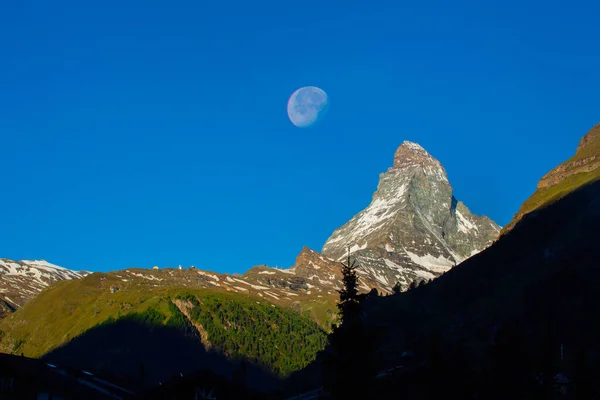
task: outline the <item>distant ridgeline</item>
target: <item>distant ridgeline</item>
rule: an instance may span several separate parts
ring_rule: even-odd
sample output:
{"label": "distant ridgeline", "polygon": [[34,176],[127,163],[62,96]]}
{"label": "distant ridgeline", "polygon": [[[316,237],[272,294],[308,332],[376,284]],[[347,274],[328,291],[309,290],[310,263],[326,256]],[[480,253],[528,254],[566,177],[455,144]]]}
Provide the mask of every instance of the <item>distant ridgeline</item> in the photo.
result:
{"label": "distant ridgeline", "polygon": [[[392,294],[394,286],[405,291],[415,281],[430,281],[462,264],[473,265],[478,253],[485,250],[481,255],[499,252],[489,247],[496,239],[501,228],[487,217],[473,215],[464,204],[455,199],[445,171],[441,164],[419,145],[407,141],[396,150],[393,166],[380,176],[380,181],[370,205],[334,232],[324,245],[322,253],[303,247],[293,267],[286,269],[257,266],[240,275],[220,274],[191,268],[165,269],[129,269],[102,274],[70,271],[45,262],[0,260],[0,307],[8,317],[0,321],[0,351],[49,359],[100,370],[107,368],[156,382],[173,375],[174,368],[191,371],[204,364],[213,371],[221,364],[223,371],[239,370],[241,359],[257,371],[262,371],[272,378],[284,377],[307,366],[326,345],[326,335],[336,318],[336,303],[341,285],[341,261],[349,254],[358,261],[359,287],[363,293],[375,289],[382,294]],[[598,180],[599,124],[582,139],[575,156],[543,177],[534,195],[526,201],[504,232],[510,232],[518,221],[534,218],[537,212],[580,188]],[[477,275],[465,274],[464,280],[489,281]],[[127,361],[134,354],[139,363],[134,365]],[[458,268],[451,276],[461,275]]]}
{"label": "distant ridgeline", "polygon": [[44,356],[54,362],[101,370],[108,369],[135,376],[139,373],[140,364],[131,365],[128,356],[138,351],[148,376],[154,374],[156,381],[170,377],[175,372],[166,368],[160,360],[187,359],[192,353],[197,355],[186,372],[194,371],[203,362],[198,358],[221,355],[229,361],[244,360],[275,377],[282,377],[306,366],[324,346],[326,341],[325,332],[309,319],[260,299],[248,298],[238,294],[206,289],[187,289],[175,287],[162,287],[151,290],[122,289],[116,291],[107,289],[115,286],[115,278],[101,273],[95,273],[76,281],[58,283],[27,304],[23,309],[0,322],[0,351],[35,357]]}

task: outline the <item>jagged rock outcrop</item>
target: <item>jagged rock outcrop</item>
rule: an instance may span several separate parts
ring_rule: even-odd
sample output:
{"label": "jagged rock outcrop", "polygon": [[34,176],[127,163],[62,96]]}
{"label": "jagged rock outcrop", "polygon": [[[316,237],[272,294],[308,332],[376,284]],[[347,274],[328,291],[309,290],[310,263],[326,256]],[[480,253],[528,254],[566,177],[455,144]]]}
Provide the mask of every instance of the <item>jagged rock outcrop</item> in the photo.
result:
{"label": "jagged rock outcrop", "polygon": [[389,292],[397,281],[406,288],[413,280],[425,280],[434,278],[458,263],[487,247],[498,235],[500,227],[487,217],[473,215],[464,204],[455,199],[443,165],[418,144],[406,141],[396,150],[393,166],[385,173],[381,174],[379,183],[370,205],[333,233],[323,247],[322,254],[336,260],[342,260],[350,251],[362,267],[359,271],[363,279],[378,282],[376,287]]}
{"label": "jagged rock outcrop", "polygon": [[590,172],[600,167],[600,156],[598,146],[600,139],[600,122],[586,134],[580,141],[579,145],[573,158],[559,165],[542,177],[537,186],[539,190],[559,183],[568,177],[579,173]]}
{"label": "jagged rock outcrop", "polygon": [[[370,205],[333,233],[323,248],[323,254],[304,247],[291,268],[284,269],[255,266],[242,275],[220,274],[193,268],[137,269],[132,268],[107,274],[117,285],[111,286],[101,279],[101,285],[108,291],[152,290],[157,287],[169,286],[203,288],[233,292],[254,296],[308,315],[324,327],[335,319],[335,303],[342,285],[341,269],[349,250],[359,263],[359,283],[361,291],[368,292],[374,288],[381,292],[391,292],[394,285],[399,281],[405,289],[414,280],[426,280],[434,278],[487,246],[497,237],[500,228],[487,217],[473,215],[464,204],[455,199],[446,172],[441,164],[419,145],[411,142],[404,142],[395,152],[393,166],[383,173]],[[22,299],[16,295],[9,296],[15,307],[23,304],[51,282],[50,277],[47,281],[32,279],[34,287],[24,289],[27,298]],[[35,262],[56,279],[74,279],[84,275],[63,268]],[[31,262],[16,263],[0,260],[0,269],[4,264],[9,271],[32,266]],[[27,272],[21,271],[19,279],[26,279]],[[44,275],[39,271],[30,273],[35,277]]]}
{"label": "jagged rock outcrop", "polygon": [[543,176],[538,183],[536,191],[524,202],[509,224],[504,227],[501,233],[503,235],[509,231],[520,221],[523,216],[560,199],[580,187],[600,179],[600,123],[598,123],[581,139],[574,156],[559,165]]}

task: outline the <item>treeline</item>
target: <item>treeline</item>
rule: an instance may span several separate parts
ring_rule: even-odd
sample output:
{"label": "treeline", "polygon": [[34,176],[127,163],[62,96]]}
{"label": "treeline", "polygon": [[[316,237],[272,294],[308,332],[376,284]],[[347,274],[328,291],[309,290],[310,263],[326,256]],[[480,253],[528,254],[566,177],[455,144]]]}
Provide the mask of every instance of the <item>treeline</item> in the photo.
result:
{"label": "treeline", "polygon": [[326,343],[326,335],[316,324],[289,311],[276,307],[272,307],[269,303],[243,299],[233,299],[227,295],[217,294],[208,294],[199,299],[192,294],[176,297],[188,301],[193,305],[189,313],[192,320],[201,324],[208,334],[210,343],[231,358],[248,360],[265,368],[282,377],[303,368],[313,361],[318,351],[322,350]]}
{"label": "treeline", "polygon": [[[315,359],[317,353],[325,347],[327,340],[325,332],[315,323],[292,312],[278,307],[273,307],[270,303],[230,296],[226,294],[215,293],[198,296],[191,294],[176,295],[174,299],[188,302],[191,306],[189,313],[191,321],[201,324],[207,334],[210,345],[231,359],[245,360],[263,368],[277,376],[284,377],[307,366]],[[141,312],[132,312],[120,317],[106,319],[100,326],[114,323],[116,320],[137,322],[151,327],[162,325],[175,328],[188,336],[200,336],[188,319],[170,299],[165,299],[167,306],[162,302]]]}

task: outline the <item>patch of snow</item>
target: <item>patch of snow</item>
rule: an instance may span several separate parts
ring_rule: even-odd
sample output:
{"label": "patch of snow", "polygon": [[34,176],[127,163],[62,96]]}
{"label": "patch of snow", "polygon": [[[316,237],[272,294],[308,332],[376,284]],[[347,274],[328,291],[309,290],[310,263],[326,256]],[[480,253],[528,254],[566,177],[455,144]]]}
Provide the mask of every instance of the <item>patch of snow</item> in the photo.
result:
{"label": "patch of snow", "polygon": [[270,271],[268,271],[264,270],[266,271],[261,271],[257,274],[262,274],[273,275],[277,273]]}
{"label": "patch of snow", "polygon": [[367,242],[365,242],[362,246],[358,246],[358,244],[354,244],[349,250],[350,255],[351,254],[357,251],[362,250],[367,248]]}
{"label": "patch of snow", "polygon": [[9,301],[18,307],[21,308],[21,306],[19,305],[14,301],[7,296],[5,296],[5,299]]}
{"label": "patch of snow", "polygon": [[406,254],[410,257],[411,261],[431,271],[440,273],[449,270],[454,264],[454,263],[441,256],[435,257],[429,254],[422,256],[416,254],[409,251],[405,250]]}
{"label": "patch of snow", "polygon": [[427,271],[417,270],[415,270],[414,273],[419,277],[426,279],[434,279],[435,277],[436,276]]}
{"label": "patch of snow", "polygon": [[276,295],[270,292],[263,292],[266,294],[276,299],[277,300],[279,300],[279,297]]}
{"label": "patch of snow", "polygon": [[275,268],[273,268],[273,269],[283,273],[291,274],[293,275],[296,273],[290,269],[290,270]]}
{"label": "patch of snow", "polygon": [[404,269],[403,267],[387,259],[383,259],[384,263],[390,268],[400,271],[403,271]]}
{"label": "patch of snow", "polygon": [[214,280],[219,281],[220,281],[219,277],[216,275],[212,274],[199,270],[197,270],[197,272],[199,275],[206,276]]}
{"label": "patch of snow", "polygon": [[393,247],[387,243],[385,245],[385,250],[388,252],[393,252],[395,251],[394,247]]}
{"label": "patch of snow", "polygon": [[267,287],[256,285],[250,285],[253,289],[260,290],[265,290],[270,288],[268,287]]}
{"label": "patch of snow", "polygon": [[469,231],[474,231],[478,232],[478,230],[477,226],[472,223],[460,213],[460,212],[457,208],[456,212],[458,227],[459,231],[460,231],[464,233],[469,233]]}
{"label": "patch of snow", "polygon": [[242,291],[247,291],[248,289],[237,286],[233,286],[234,288]]}

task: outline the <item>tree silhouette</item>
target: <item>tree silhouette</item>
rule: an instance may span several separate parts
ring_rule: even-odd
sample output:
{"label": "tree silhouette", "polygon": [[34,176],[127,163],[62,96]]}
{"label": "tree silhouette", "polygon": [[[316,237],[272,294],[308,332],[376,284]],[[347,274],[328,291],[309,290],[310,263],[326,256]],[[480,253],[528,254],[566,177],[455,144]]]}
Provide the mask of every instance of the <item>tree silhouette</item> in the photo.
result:
{"label": "tree silhouette", "polygon": [[417,280],[413,280],[409,286],[409,290],[412,290],[417,288],[418,284],[417,285]]}
{"label": "tree silhouette", "polygon": [[340,300],[337,306],[339,311],[340,320],[341,324],[346,324],[346,326],[356,323],[360,317],[360,310],[358,296],[358,277],[356,271],[357,265],[355,260],[350,261],[350,255],[348,255],[347,263],[342,263],[343,267],[342,269],[343,279],[342,277],[343,287],[338,292],[340,296]]}
{"label": "tree silhouette", "polygon": [[401,293],[402,290],[401,285],[399,280],[393,287],[392,290],[393,294],[397,294]]}
{"label": "tree silhouette", "polygon": [[367,335],[363,326],[361,313],[362,309],[358,289],[358,277],[356,271],[358,267],[355,260],[351,261],[349,254],[347,262],[342,264],[343,285],[342,289],[338,291],[340,298],[338,305],[340,324],[334,327],[333,331],[329,336],[329,346],[326,358],[327,367],[325,371],[325,389],[336,399],[359,398],[367,398],[369,381],[372,374],[369,359],[369,350],[371,346],[371,340]]}

